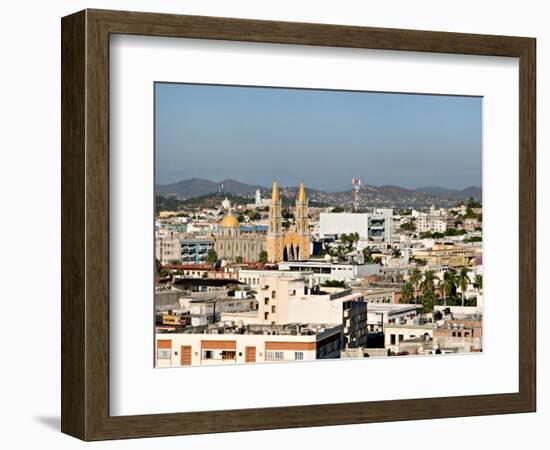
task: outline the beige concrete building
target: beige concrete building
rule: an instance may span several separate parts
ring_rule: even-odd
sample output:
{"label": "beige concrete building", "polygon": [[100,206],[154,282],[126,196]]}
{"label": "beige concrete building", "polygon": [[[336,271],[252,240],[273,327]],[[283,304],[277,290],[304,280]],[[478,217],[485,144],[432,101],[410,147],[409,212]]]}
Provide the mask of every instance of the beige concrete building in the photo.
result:
{"label": "beige concrete building", "polygon": [[423,249],[412,249],[412,255],[416,258],[426,260],[428,266],[445,266],[457,268],[472,265],[475,261],[476,256],[481,255],[482,250],[481,246],[477,247],[465,246],[451,242],[446,242],[442,243],[436,243],[431,248]]}

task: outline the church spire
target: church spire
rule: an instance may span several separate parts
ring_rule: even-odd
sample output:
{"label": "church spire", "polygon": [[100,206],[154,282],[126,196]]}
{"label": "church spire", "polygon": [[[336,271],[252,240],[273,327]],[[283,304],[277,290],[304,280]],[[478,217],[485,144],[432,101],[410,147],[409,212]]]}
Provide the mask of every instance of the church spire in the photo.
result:
{"label": "church spire", "polygon": [[281,201],[280,200],[280,199],[277,180],[274,180],[272,190],[272,201],[277,202]]}
{"label": "church spire", "polygon": [[299,201],[297,202],[304,202],[306,198],[305,190],[303,180],[300,184],[298,196],[297,200]]}

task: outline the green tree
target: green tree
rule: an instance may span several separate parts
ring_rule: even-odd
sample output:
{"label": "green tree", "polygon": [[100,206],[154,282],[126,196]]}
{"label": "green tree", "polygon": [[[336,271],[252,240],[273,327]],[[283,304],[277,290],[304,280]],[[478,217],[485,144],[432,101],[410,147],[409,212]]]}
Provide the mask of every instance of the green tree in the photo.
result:
{"label": "green tree", "polygon": [[243,261],[243,257],[241,256],[236,256],[235,258],[235,262],[238,263],[242,263]]}
{"label": "green tree", "polygon": [[400,229],[401,229],[405,231],[415,231],[416,227],[414,223],[412,222],[408,222],[400,225]]}
{"label": "green tree", "polygon": [[397,258],[399,258],[401,255],[401,250],[397,248],[393,248],[392,251],[392,257]]}
{"label": "green tree", "polygon": [[412,286],[414,288],[415,304],[416,302],[417,292],[418,292],[422,278],[422,274],[420,270],[418,268],[414,268],[411,273],[409,280],[411,282]]}
{"label": "green tree", "polygon": [[476,290],[481,293],[483,288],[483,276],[480,274],[476,274],[474,280],[473,285]]}
{"label": "green tree", "polygon": [[422,306],[422,312],[425,313],[433,312],[434,306],[437,302],[437,298],[434,292],[432,291],[428,292],[423,295],[421,300]]}
{"label": "green tree", "polygon": [[426,270],[424,274],[423,280],[421,284],[421,289],[424,296],[430,293],[433,293],[435,289],[435,284],[436,280],[438,280],[437,276],[435,276],[434,272],[430,270]]}
{"label": "green tree", "polygon": [[264,264],[268,262],[268,255],[266,251],[264,250],[262,250],[259,255],[259,262]]}
{"label": "green tree", "polygon": [[443,293],[445,301],[445,307],[447,304],[447,299],[450,298],[456,294],[456,289],[457,279],[456,272],[454,269],[450,269],[444,273],[443,280]]}
{"label": "green tree", "polygon": [[367,264],[371,264],[375,261],[374,260],[372,256],[372,249],[368,247],[367,247],[363,249],[363,253],[366,265]]}
{"label": "green tree", "polygon": [[405,282],[402,287],[400,303],[410,303],[413,299],[414,288],[413,287],[411,283],[412,282]]}
{"label": "green tree", "polygon": [[360,239],[360,237],[358,233],[356,232],[349,234],[349,238],[353,247],[355,247],[359,241]]}
{"label": "green tree", "polygon": [[215,250],[213,249],[209,249],[211,250],[208,250],[206,261],[209,263],[214,263],[217,261],[218,257],[218,256]]}
{"label": "green tree", "polygon": [[465,293],[467,288],[471,281],[468,275],[469,269],[465,266],[460,269],[460,270],[457,276],[458,286],[460,287],[462,300],[462,306],[464,306],[465,297]]}

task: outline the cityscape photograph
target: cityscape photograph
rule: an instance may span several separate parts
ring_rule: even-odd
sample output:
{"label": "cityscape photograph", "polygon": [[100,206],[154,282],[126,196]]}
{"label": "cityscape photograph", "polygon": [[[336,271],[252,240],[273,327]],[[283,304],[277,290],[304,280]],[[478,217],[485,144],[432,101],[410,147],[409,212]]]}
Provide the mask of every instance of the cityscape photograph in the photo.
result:
{"label": "cityscape photograph", "polygon": [[333,359],[460,355],[483,352],[482,97],[293,88],[171,83],[159,82],[155,84],[155,210],[154,361],[157,368],[306,361]]}

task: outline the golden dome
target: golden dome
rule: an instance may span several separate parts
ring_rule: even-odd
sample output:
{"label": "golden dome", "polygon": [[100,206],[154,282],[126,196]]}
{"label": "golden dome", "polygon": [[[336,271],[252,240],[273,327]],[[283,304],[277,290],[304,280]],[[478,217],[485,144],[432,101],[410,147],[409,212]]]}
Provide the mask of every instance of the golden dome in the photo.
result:
{"label": "golden dome", "polygon": [[240,225],[236,217],[230,212],[228,212],[228,214],[224,217],[220,223],[221,228],[222,227],[231,228],[238,228]]}

